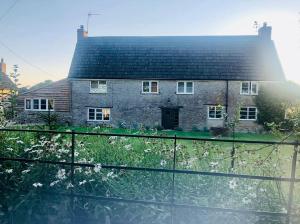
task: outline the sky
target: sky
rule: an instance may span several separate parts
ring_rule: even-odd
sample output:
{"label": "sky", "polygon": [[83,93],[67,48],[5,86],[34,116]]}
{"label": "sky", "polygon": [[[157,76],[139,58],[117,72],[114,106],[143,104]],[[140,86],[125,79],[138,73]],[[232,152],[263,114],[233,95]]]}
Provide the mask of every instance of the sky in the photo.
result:
{"label": "sky", "polygon": [[287,79],[300,83],[300,0],[294,0],[155,0],[17,0],[0,0],[0,57],[4,58],[10,73],[14,64],[19,66],[20,80],[21,86],[30,86],[48,79],[57,80],[67,77],[76,42],[76,30],[81,24],[86,26],[88,13],[101,14],[92,16],[89,23],[89,36],[161,36],[184,35],[256,35],[257,31],[253,24],[255,20],[260,24],[266,22],[273,27],[272,35]]}

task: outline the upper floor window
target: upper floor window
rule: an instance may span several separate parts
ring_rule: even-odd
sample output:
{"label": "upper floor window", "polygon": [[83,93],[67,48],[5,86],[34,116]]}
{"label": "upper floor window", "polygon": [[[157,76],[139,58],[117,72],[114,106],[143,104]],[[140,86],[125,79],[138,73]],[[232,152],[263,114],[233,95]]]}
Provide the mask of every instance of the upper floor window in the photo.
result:
{"label": "upper floor window", "polygon": [[36,98],[34,99],[25,99],[25,104],[24,106],[25,110],[40,111],[49,111],[47,110],[53,111],[54,109],[54,103],[53,99],[40,98]]}
{"label": "upper floor window", "polygon": [[177,83],[177,94],[193,94],[194,92],[194,83],[190,81],[180,81],[178,82]]}
{"label": "upper floor window", "polygon": [[108,108],[88,108],[88,121],[109,121],[110,119],[110,109]]}
{"label": "upper floor window", "polygon": [[143,81],[142,84],[142,93],[158,93],[158,82],[156,81]]}
{"label": "upper floor window", "polygon": [[241,107],[240,110],[240,120],[256,120],[257,118],[257,108],[255,107]]}
{"label": "upper floor window", "polygon": [[208,106],[208,118],[211,119],[222,119],[223,117],[223,106]]}
{"label": "upper floor window", "polygon": [[243,81],[242,83],[241,81],[240,94],[245,95],[258,95],[258,82]]}
{"label": "upper floor window", "polygon": [[90,93],[107,93],[107,81],[103,80],[94,80],[90,81]]}

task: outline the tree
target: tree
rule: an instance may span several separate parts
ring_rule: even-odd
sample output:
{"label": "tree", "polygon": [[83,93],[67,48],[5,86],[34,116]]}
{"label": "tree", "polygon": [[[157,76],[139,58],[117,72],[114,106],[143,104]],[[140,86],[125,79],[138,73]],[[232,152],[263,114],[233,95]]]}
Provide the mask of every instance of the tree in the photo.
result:
{"label": "tree", "polygon": [[282,128],[286,128],[287,122],[288,124],[288,119],[285,119],[286,111],[290,108],[292,108],[299,105],[300,93],[300,88],[296,83],[291,82],[279,83],[273,84],[270,86],[263,86],[261,87],[258,95],[255,100],[259,112],[258,115],[258,123],[264,126],[266,130],[270,130],[270,124],[276,125]]}

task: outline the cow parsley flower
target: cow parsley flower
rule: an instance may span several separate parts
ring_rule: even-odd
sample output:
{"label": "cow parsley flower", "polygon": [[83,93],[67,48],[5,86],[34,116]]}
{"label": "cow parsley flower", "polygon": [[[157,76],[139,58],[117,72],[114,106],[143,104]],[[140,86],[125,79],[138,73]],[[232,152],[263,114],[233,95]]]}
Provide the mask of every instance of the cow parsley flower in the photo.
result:
{"label": "cow parsley flower", "polygon": [[25,169],[27,170],[24,170],[20,173],[25,174],[31,171],[29,169]]}
{"label": "cow parsley flower", "polygon": [[94,172],[99,173],[102,167],[101,164],[96,164],[94,168]]}
{"label": "cow parsley flower", "polygon": [[9,174],[13,172],[13,169],[6,169],[5,172]]}
{"label": "cow parsley flower", "polygon": [[23,144],[25,143],[21,140],[17,140],[16,143],[19,144]]}
{"label": "cow parsley flower", "polygon": [[133,145],[129,144],[124,146],[125,150],[129,150],[128,151],[132,149],[132,146]]}
{"label": "cow parsley flower", "polygon": [[66,173],[65,169],[62,169],[58,170],[58,171],[56,175],[56,177],[60,180],[66,179]]}
{"label": "cow parsley flower", "polygon": [[88,181],[84,180],[80,182],[79,181],[79,186],[82,185],[83,185]]}
{"label": "cow parsley flower", "polygon": [[50,183],[50,187],[52,187],[58,183],[59,183],[59,180],[55,180],[57,181],[54,181]]}
{"label": "cow parsley flower", "polygon": [[7,148],[8,151],[13,151],[13,148]]}
{"label": "cow parsley flower", "polygon": [[147,148],[149,149],[145,149],[144,152],[147,153],[151,151],[151,148]]}
{"label": "cow parsley flower", "polygon": [[33,185],[35,188],[40,187],[42,187],[44,185],[38,182],[37,183],[33,183]]}
{"label": "cow parsley flower", "polygon": [[242,201],[244,204],[248,204],[251,203],[251,199],[246,197],[242,199]]}
{"label": "cow parsley flower", "polygon": [[203,154],[203,157],[207,157],[209,154],[208,150],[207,152],[206,150]]}
{"label": "cow parsley flower", "polygon": [[166,166],[167,162],[166,160],[161,160],[160,163],[161,166]]}
{"label": "cow parsley flower", "polygon": [[237,187],[237,183],[235,179],[233,179],[229,181],[229,188],[231,189],[235,189]]}
{"label": "cow parsley flower", "polygon": [[217,162],[210,162],[209,166],[213,167],[217,167],[219,163]]}
{"label": "cow parsley flower", "polygon": [[73,188],[74,187],[72,183],[68,183],[66,188],[69,189],[69,188]]}

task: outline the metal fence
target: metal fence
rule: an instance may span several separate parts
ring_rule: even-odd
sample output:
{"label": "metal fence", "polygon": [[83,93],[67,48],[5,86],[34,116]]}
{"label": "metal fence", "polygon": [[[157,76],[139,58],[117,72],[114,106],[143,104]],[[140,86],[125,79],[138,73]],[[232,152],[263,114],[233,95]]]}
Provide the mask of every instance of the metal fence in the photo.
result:
{"label": "metal fence", "polygon": [[[0,162],[8,161],[12,161],[24,163],[33,163],[48,164],[66,166],[70,166],[71,170],[71,182],[74,183],[74,167],[95,167],[96,164],[76,162],[75,159],[75,155],[76,135],[97,136],[115,136],[133,138],[166,139],[173,140],[174,144],[172,169],[153,168],[129,166],[107,165],[102,165],[102,169],[109,169],[124,170],[167,173],[172,174],[172,199],[168,202],[151,201],[131,199],[126,199],[111,197],[105,197],[94,195],[89,195],[77,194],[73,192],[69,193],[61,193],[62,196],[92,199],[102,201],[106,201],[138,204],[166,206],[172,208],[189,208],[209,211],[259,215],[276,217],[280,217],[284,218],[286,223],[290,223],[291,216],[298,216],[292,213],[292,208],[295,191],[295,183],[300,183],[300,178],[296,178],[297,155],[300,142],[272,141],[258,141],[209,138],[198,138],[190,137],[168,136],[143,135],[129,134],[103,133],[68,131],[40,130],[7,129],[6,129],[0,129],[0,132],[25,132],[51,134],[62,134],[71,136],[71,162],[66,162],[43,160],[36,159],[0,157]],[[178,143],[178,140],[196,141],[215,142],[225,142],[235,144],[241,143],[244,144],[280,145],[286,145],[294,147],[291,166],[291,172],[290,177],[262,176],[252,175],[236,174],[232,173],[200,171],[176,169],[176,151]],[[289,183],[289,190],[286,212],[275,212],[238,209],[211,207],[176,203],[174,198],[176,173],[177,174],[200,175],[218,177],[226,177],[246,179],[285,182]],[[173,216],[171,215],[171,220]]]}

